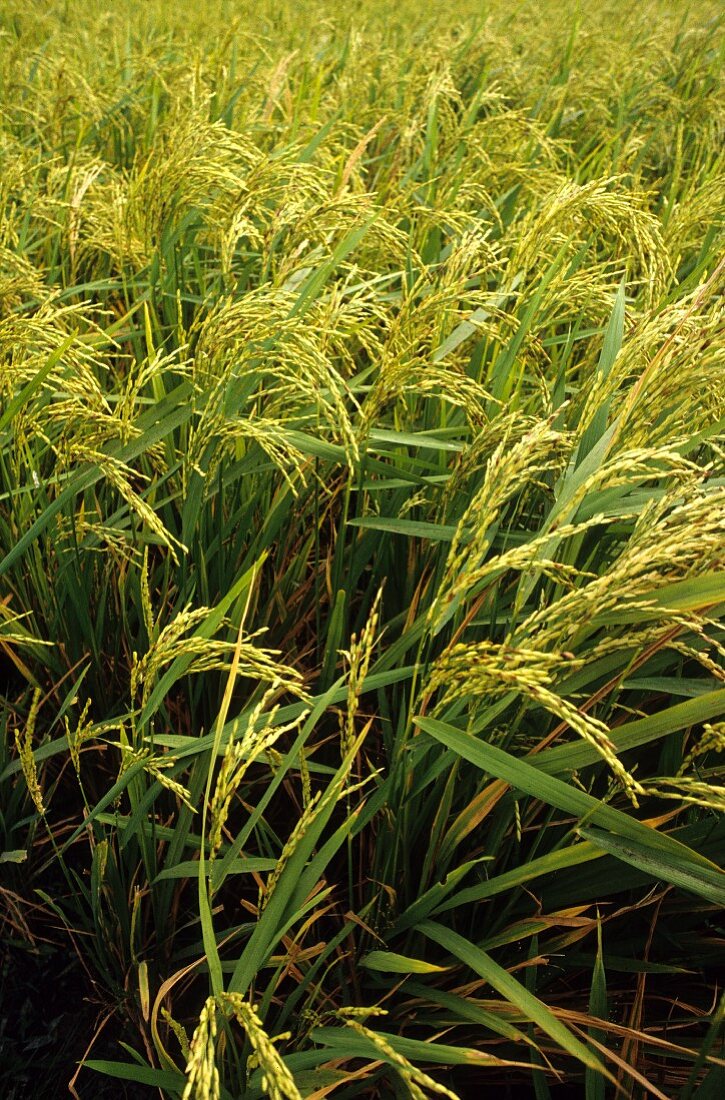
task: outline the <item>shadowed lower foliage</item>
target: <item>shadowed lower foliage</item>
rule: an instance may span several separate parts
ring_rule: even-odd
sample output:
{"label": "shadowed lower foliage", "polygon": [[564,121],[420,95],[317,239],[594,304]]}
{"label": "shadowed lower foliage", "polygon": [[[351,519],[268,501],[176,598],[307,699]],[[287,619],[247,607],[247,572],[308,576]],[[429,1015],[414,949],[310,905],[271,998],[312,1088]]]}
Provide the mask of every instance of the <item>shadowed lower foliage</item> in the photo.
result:
{"label": "shadowed lower foliage", "polygon": [[705,1100],[722,1094],[723,850],[725,471],[723,467],[723,43],[717,5],[543,0],[522,5],[366,0],[350,10],[330,2],[6,2],[0,13],[0,921],[3,946],[0,1050],[14,1096],[159,1096],[179,1100],[513,1096]]}

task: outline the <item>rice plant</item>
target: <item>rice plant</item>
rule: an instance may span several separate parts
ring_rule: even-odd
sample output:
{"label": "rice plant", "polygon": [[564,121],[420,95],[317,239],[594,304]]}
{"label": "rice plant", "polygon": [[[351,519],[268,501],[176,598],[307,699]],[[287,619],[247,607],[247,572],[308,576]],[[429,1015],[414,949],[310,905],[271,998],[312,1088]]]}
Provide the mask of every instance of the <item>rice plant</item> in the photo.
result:
{"label": "rice plant", "polygon": [[206,0],[4,2],[0,15],[0,919],[3,949],[0,1039],[9,1097],[145,1095],[192,1100],[511,1096],[709,1100],[725,1082],[723,1031],[725,526],[722,16],[716,3],[606,0],[458,3]]}

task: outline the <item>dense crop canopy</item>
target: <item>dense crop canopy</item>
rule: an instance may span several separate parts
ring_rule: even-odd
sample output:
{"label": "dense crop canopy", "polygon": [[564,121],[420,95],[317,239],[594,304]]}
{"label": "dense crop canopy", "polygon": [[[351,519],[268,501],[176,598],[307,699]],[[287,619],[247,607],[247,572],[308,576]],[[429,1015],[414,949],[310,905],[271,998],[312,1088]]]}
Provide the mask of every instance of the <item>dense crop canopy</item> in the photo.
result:
{"label": "dense crop canopy", "polygon": [[[4,0],[0,15],[0,923],[5,950],[0,1045],[12,1099],[52,1096],[66,1079],[77,1097],[151,1095],[187,1100],[352,1097],[505,1096],[607,1095],[714,1098],[725,1069],[716,967],[722,964],[725,556],[722,38],[716,3],[607,0],[329,2]],[[50,984],[77,991],[62,1000],[17,974],[46,957]]]}

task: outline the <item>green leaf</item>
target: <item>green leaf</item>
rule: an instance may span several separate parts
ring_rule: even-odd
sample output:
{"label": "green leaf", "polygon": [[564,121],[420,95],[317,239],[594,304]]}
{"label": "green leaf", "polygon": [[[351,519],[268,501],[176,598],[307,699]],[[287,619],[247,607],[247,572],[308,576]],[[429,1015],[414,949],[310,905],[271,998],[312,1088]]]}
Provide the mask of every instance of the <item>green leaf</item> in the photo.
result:
{"label": "green leaf", "polygon": [[[633,721],[611,730],[610,737],[618,753],[660,740],[672,733],[717,718],[725,712],[725,688],[705,693],[644,718]],[[577,771],[587,766],[601,761],[600,755],[594,747],[581,739],[571,744],[559,746],[546,750],[530,758],[530,763],[540,772],[553,775],[568,771]]]}
{"label": "green leaf", "polygon": [[372,428],[368,436],[368,446],[373,442],[390,443],[405,447],[412,447],[418,449],[428,449],[458,453],[464,450],[464,444],[455,440],[442,438],[441,433],[435,434],[428,432],[411,432],[395,431],[388,429]]}
{"label": "green leaf", "polygon": [[513,787],[576,817],[600,825],[622,839],[640,844],[657,859],[657,879],[670,861],[677,869],[674,878],[665,873],[664,880],[682,886],[685,880],[682,869],[688,867],[687,886],[710,901],[715,882],[725,878],[715,864],[676,840],[597,800],[584,792],[548,775],[526,762],[437,720],[417,717],[415,723],[428,734],[482,770],[507,782]]}
{"label": "green leaf", "polygon": [[0,415],[0,433],[14,419],[22,408],[42,385],[44,381],[76,339],[74,334],[66,338],[55,351],[50,354],[42,368],[26,384],[7,405]]}
{"label": "green leaf", "polygon": [[[247,874],[254,872],[270,872],[276,865],[276,860],[257,857],[235,858],[224,868],[224,876],[230,875]],[[199,872],[199,864],[197,860],[184,860],[173,866],[164,868],[154,879],[154,883],[166,880],[189,879],[197,877]],[[209,872],[214,880],[215,863],[211,863]]]}
{"label": "green leaf", "polygon": [[605,1075],[610,1076],[598,1057],[558,1020],[547,1006],[530,992],[484,951],[457,933],[436,923],[428,921],[419,926],[419,931],[437,943],[490,984],[493,989],[517,1008],[529,1020],[538,1026],[565,1050],[583,1064]]}
{"label": "green leaf", "polygon": [[364,968],[386,973],[407,974],[425,974],[443,972],[448,968],[387,951],[377,950],[371,952],[360,961],[360,965]]}
{"label": "green leaf", "polygon": [[[127,464],[142,454],[191,418],[193,410],[191,385],[185,381],[150,413],[143,414],[136,423],[137,435],[126,445],[115,443],[109,445],[106,452],[110,457]],[[93,486],[103,478],[103,471],[96,465],[86,464],[69,478],[64,488],[25,532],[0,562],[0,575],[6,573],[25,553],[28,548],[43,532],[55,516],[74,500],[76,496]]]}
{"label": "green leaf", "polygon": [[167,1090],[176,1096],[180,1096],[185,1086],[185,1077],[167,1070],[154,1069],[150,1067],[102,1059],[91,1059],[83,1062],[84,1067],[99,1073],[118,1079],[130,1081],[143,1085]]}
{"label": "green leaf", "polygon": [[420,521],[416,521],[379,516],[355,518],[348,520],[348,526],[374,530],[411,537],[421,538],[436,542],[451,542],[456,532],[456,527],[451,525],[441,525]]}
{"label": "green leaf", "polygon": [[23,849],[19,850],[7,850],[0,852],[0,864],[5,863],[9,863],[20,864],[26,862],[28,854],[26,850]]}
{"label": "green leaf", "polygon": [[[606,330],[598,368],[597,384],[607,380],[622,345],[624,329],[625,309],[625,285],[623,279],[618,290],[609,323]],[[581,439],[577,456],[577,465],[582,462],[602,436],[606,430],[611,398],[608,398],[599,406]]]}
{"label": "green leaf", "polygon": [[[404,1037],[375,1029],[385,1043],[413,1063],[419,1062],[430,1064],[453,1065],[477,1065],[496,1064],[497,1060],[489,1054],[472,1049],[445,1044],[438,1042],[432,1043]],[[316,1027],[311,1033],[312,1040],[348,1059],[357,1058],[369,1058],[376,1061],[386,1061],[385,1053],[366,1037],[344,1027]]]}
{"label": "green leaf", "polygon": [[311,273],[304,282],[291,313],[294,316],[300,317],[312,304],[318,296],[338,266],[361,242],[379,215],[377,213],[366,219],[363,224],[353,228],[340,240],[334,249],[332,255]]}
{"label": "green leaf", "polygon": [[582,826],[579,831],[584,838],[607,853],[663,882],[672,884],[706,899],[718,907],[725,908],[725,874],[717,868],[710,870],[672,852],[660,853],[651,846],[640,842],[630,837],[626,841],[602,830]]}
{"label": "green leaf", "polygon": [[[602,930],[601,921],[597,923],[597,953],[592,973],[589,1002],[589,1014],[601,1020],[606,1020],[608,1015],[607,1003],[606,978],[603,961],[602,944]],[[585,1077],[585,1100],[605,1100],[605,1085],[604,1078],[594,1070],[588,1068]],[[603,1043],[605,1036],[601,1028],[590,1028],[590,1035],[596,1042]]]}
{"label": "green leaf", "polygon": [[437,914],[448,911],[458,907],[506,892],[542,876],[554,874],[559,871],[601,858],[603,854],[595,845],[579,842],[574,845],[555,850],[540,857],[529,860],[514,868],[477,885],[464,889],[439,905],[432,911]]}

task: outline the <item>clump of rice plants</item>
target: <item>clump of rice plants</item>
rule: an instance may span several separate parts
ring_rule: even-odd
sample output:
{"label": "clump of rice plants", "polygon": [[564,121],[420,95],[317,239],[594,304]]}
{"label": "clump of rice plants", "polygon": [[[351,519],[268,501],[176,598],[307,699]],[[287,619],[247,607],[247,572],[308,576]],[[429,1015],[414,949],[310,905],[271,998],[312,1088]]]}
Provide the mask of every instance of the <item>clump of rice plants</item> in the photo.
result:
{"label": "clump of rice plants", "polygon": [[[725,901],[724,459],[722,24],[717,4],[608,0],[414,4],[204,0],[5,2],[0,13],[0,919],[3,947],[0,1043],[13,1097],[147,1095],[179,1100],[512,1096],[709,1098],[723,1085],[722,914]],[[44,965],[69,996],[44,1002],[41,982],[20,977]]]}

